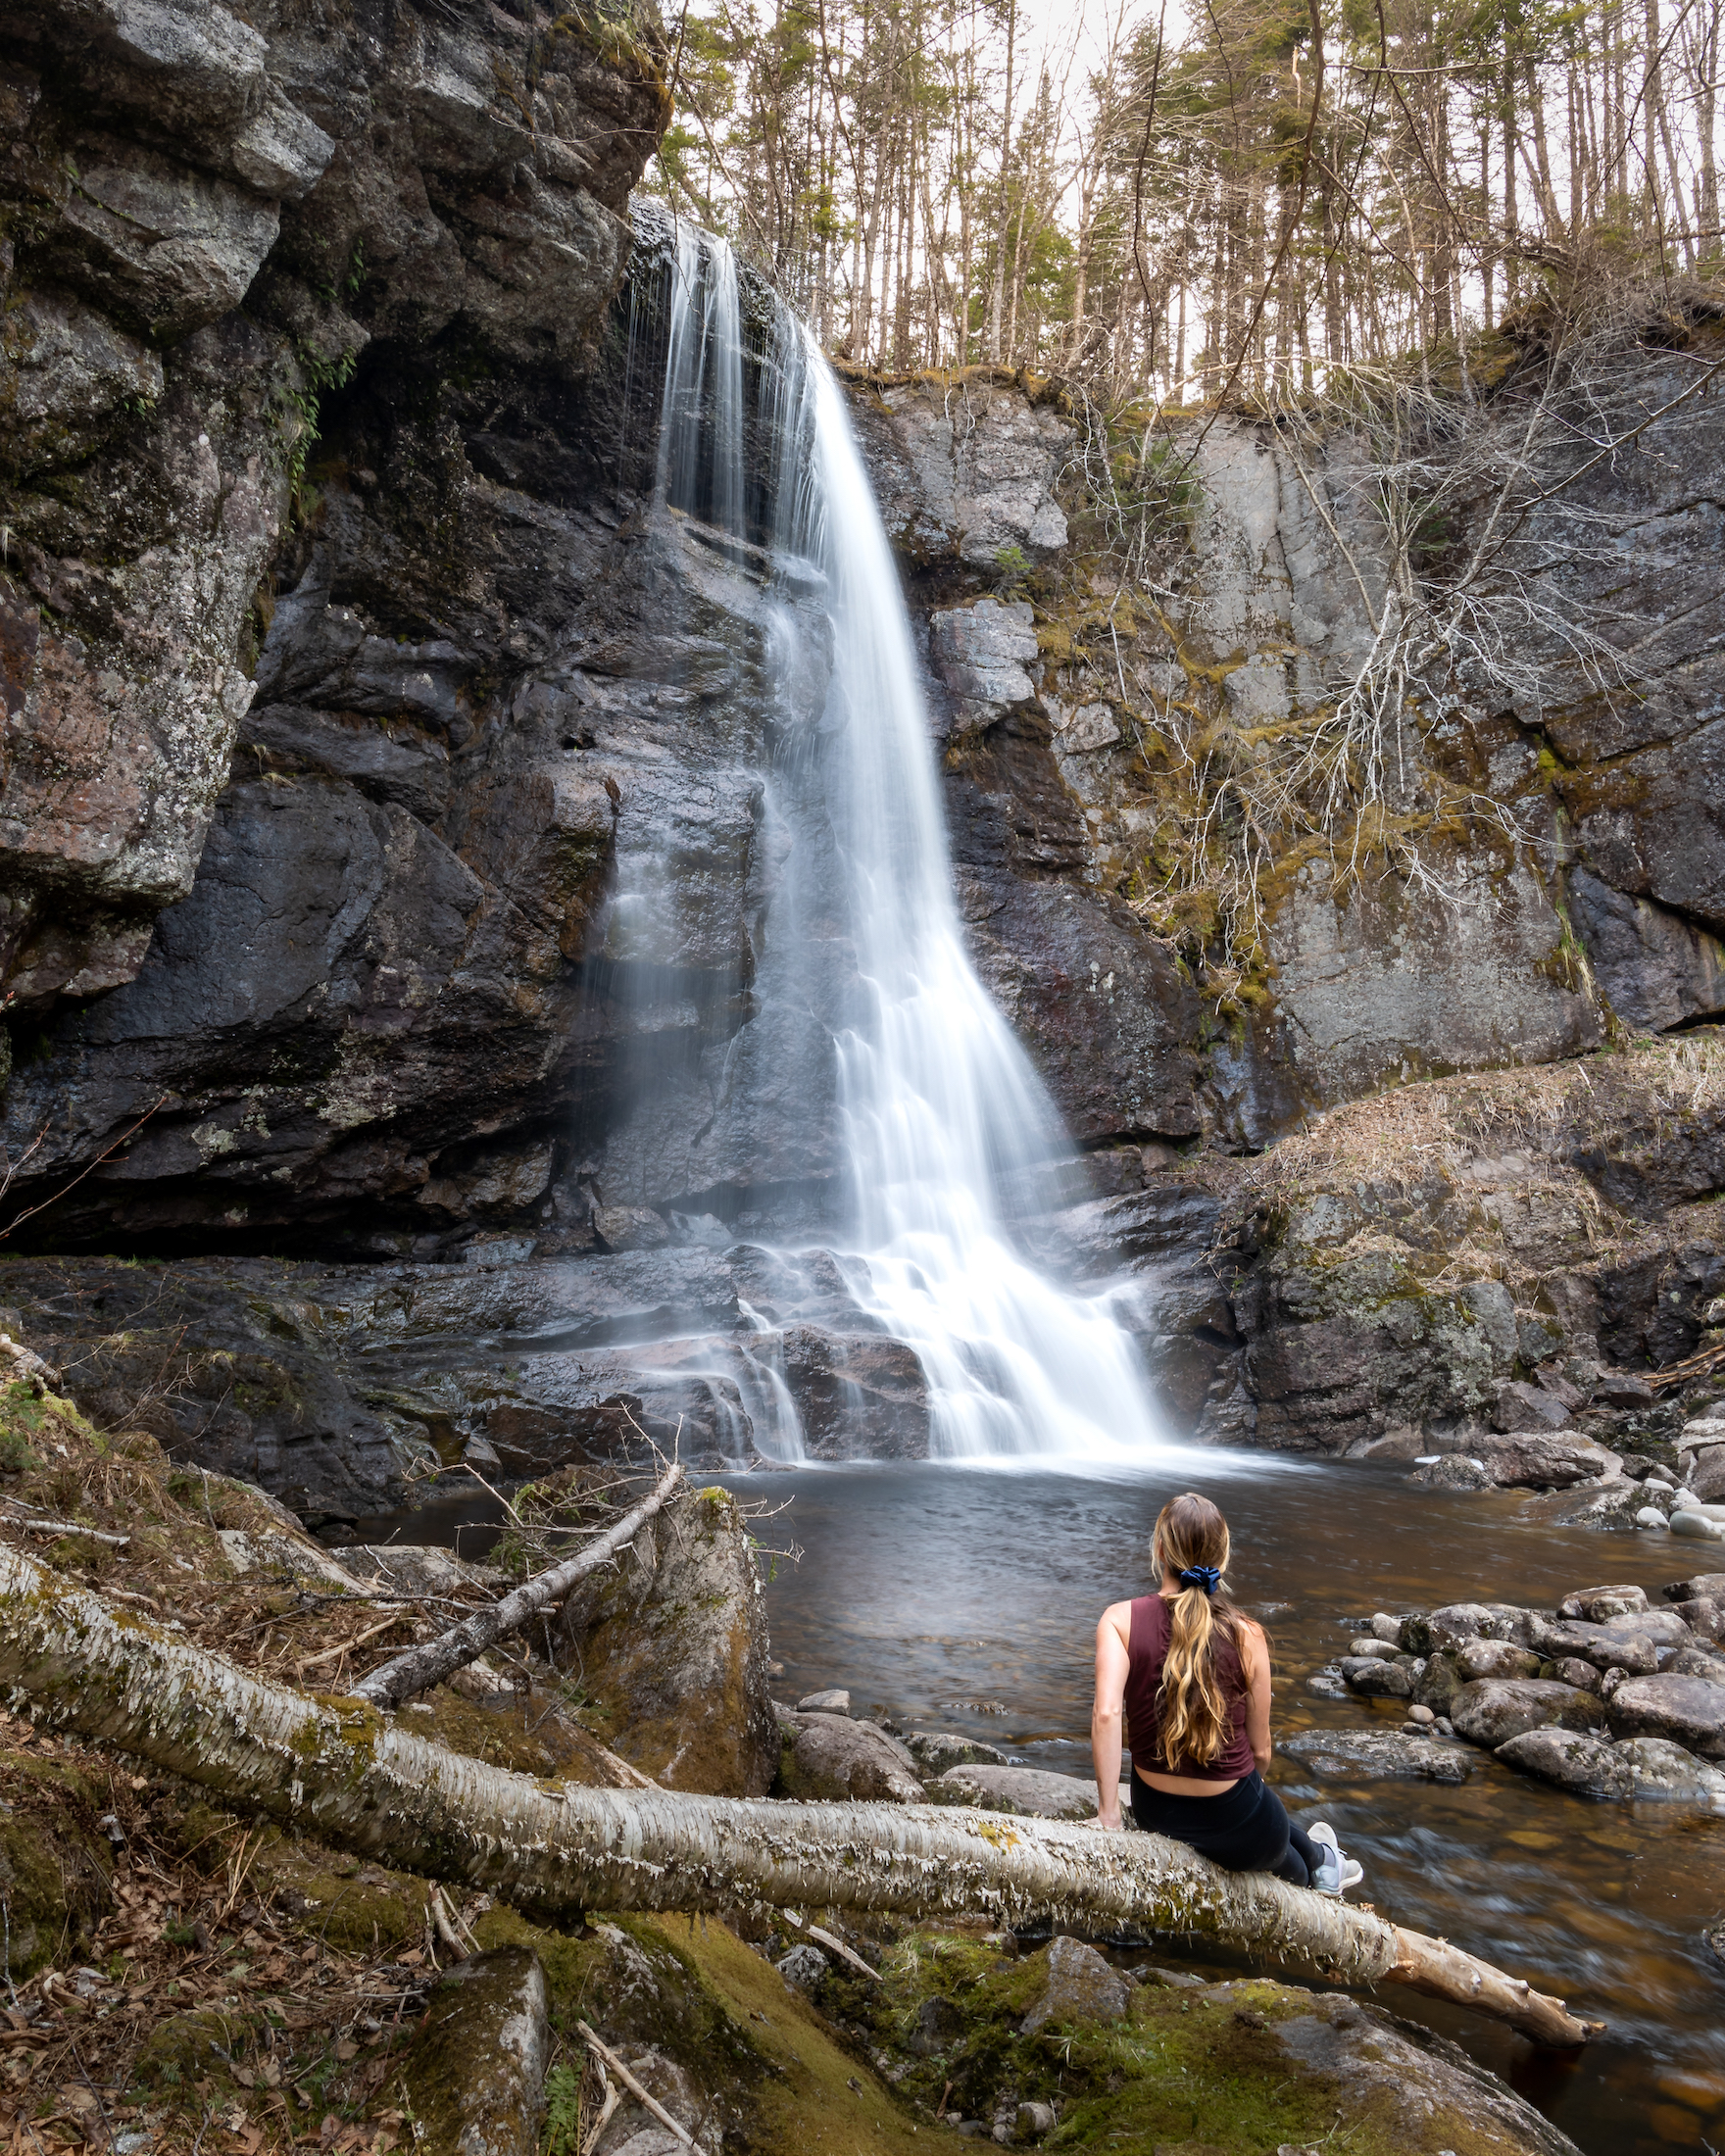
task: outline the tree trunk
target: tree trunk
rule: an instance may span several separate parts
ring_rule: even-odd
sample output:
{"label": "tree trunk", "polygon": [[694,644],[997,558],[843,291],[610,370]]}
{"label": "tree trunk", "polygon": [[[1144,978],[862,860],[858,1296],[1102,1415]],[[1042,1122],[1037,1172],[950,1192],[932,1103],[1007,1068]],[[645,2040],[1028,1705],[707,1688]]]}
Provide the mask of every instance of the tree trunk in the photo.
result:
{"label": "tree trunk", "polygon": [[996,220],[997,240],[990,302],[989,338],[989,361],[995,365],[1001,364],[1010,194],[1010,158],[1012,117],[1013,72],[1017,0],[1009,0],[1003,127]]}
{"label": "tree trunk", "polygon": [[323,1839],[434,1878],[463,1881],[548,1914],[637,1908],[690,1913],[752,1904],[852,1908],[928,1918],[975,1911],[1013,1924],[1037,1915],[1067,1923],[1134,1924],[1215,1938],[1343,1984],[1398,1982],[1503,2019],[1543,2044],[1571,2048],[1599,2031],[1523,1984],[1453,1947],[1263,1874],[1225,1874],[1180,1842],[933,1806],[783,1803],[550,1786],[443,1750],[356,1700],[310,1697],[253,1677],[34,1563],[20,1551],[0,1546],[0,1684],[29,1698],[40,1717],[210,1788],[226,1805],[264,1813]]}

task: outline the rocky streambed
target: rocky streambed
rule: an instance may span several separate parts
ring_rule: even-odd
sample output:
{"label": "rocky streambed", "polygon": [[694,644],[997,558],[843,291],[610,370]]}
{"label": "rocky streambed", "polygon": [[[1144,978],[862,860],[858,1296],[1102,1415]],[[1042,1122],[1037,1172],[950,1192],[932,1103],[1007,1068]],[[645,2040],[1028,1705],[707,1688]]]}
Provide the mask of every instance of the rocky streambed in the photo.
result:
{"label": "rocky streambed", "polygon": [[[1587,1796],[1623,1800],[1668,1794],[1725,1810],[1725,1655],[1716,1645],[1725,1625],[1725,1573],[1694,1575],[1664,1588],[1666,1607],[1651,1607],[1645,1589],[1629,1583],[1573,1590],[1552,1612],[1503,1604],[1459,1603],[1399,1617],[1382,1612],[1311,1685],[1376,1701],[1406,1700],[1408,1719],[1396,1739],[1378,1734],[1356,1755],[1359,1765],[1459,1781],[1466,1767],[1434,1740],[1455,1738],[1488,1749],[1512,1766]],[[1350,1740],[1331,1736],[1294,1740],[1293,1750],[1349,1753]]]}

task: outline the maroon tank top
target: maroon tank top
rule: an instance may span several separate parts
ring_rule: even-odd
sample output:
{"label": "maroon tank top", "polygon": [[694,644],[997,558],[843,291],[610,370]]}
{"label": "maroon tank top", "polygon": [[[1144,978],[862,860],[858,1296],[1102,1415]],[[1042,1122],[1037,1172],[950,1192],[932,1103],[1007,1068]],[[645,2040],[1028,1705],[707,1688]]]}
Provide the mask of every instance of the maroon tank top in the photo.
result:
{"label": "maroon tank top", "polygon": [[1251,1776],[1256,1766],[1246,1729],[1247,1682],[1238,1647],[1220,1624],[1211,1635],[1215,1674],[1232,1716],[1232,1727],[1213,1762],[1165,1761],[1160,1748],[1161,1682],[1170,1634],[1170,1605],[1158,1592],[1132,1600],[1128,1674],[1123,1696],[1133,1768],[1141,1774],[1159,1773],[1206,1781],[1236,1782]]}

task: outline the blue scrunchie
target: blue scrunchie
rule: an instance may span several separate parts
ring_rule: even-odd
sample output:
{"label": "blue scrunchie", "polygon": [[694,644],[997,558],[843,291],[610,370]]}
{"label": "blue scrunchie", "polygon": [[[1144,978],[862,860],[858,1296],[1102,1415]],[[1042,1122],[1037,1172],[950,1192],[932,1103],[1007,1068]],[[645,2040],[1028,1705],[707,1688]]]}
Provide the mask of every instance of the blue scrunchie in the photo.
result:
{"label": "blue scrunchie", "polygon": [[1220,1585],[1221,1573],[1217,1567],[1207,1565],[1195,1565],[1177,1573],[1176,1578],[1183,1588],[1202,1590],[1208,1596],[1213,1596]]}

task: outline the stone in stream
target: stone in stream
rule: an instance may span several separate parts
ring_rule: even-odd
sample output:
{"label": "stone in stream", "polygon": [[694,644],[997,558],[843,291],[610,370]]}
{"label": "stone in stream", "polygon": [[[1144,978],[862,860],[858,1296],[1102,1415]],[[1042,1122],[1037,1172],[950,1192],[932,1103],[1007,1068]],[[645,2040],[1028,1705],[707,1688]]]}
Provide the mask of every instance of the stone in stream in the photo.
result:
{"label": "stone in stream", "polygon": [[1394,1660],[1400,1651],[1399,1637],[1387,1637],[1375,1633],[1362,1635],[1355,1634],[1350,1642],[1351,1656],[1388,1660]]}
{"label": "stone in stream", "polygon": [[794,1797],[874,1799],[911,1803],[922,1800],[923,1789],[910,1752],[875,1724],[835,1714],[805,1713],[775,1705],[775,1713],[788,1759],[781,1755],[780,1786],[783,1794]]}
{"label": "stone in stream", "polygon": [[1341,1659],[1340,1673],[1349,1690],[1363,1697],[1411,1697],[1417,1674],[1408,1662],[1388,1661],[1374,1657],[1349,1656]]}
{"label": "stone in stream", "polygon": [[1703,1541],[1725,1541],[1725,1525],[1699,1511],[1674,1508],[1667,1523],[1673,1536]]}
{"label": "stone in stream", "polygon": [[1702,1599],[1725,1600],[1725,1572],[1700,1574],[1666,1585],[1661,1592],[1666,1602],[1680,1603]]}
{"label": "stone in stream", "polygon": [[1725,1627],[1725,1598],[1700,1597],[1693,1601],[1680,1603],[1677,1610],[1692,1633],[1699,1640],[1718,1642]]}
{"label": "stone in stream", "polygon": [[1450,1704],[1449,1715],[1458,1736],[1494,1750],[1511,1739],[1550,1723],[1580,1731],[1592,1728],[1599,1720],[1599,1703],[1591,1693],[1560,1683],[1537,1679],[1511,1680],[1487,1679],[1462,1686]]}
{"label": "stone in stream", "polygon": [[1631,1739],[1614,1742],[1584,1734],[1548,1727],[1525,1733],[1497,1748],[1497,1756],[1508,1764],[1578,1794],[1603,1800],[1625,1801],[1640,1798],[1688,1799],[1725,1810],[1725,1774],[1698,1760],[1682,1747],[1659,1739]]}
{"label": "stone in stream", "polygon": [[1659,1674],[1699,1677],[1714,1683],[1725,1683],[1725,1654],[1697,1644],[1662,1652],[1659,1661]]}
{"label": "stone in stream", "polygon": [[1459,1603],[1435,1608],[1423,1622],[1424,1640],[1418,1637],[1419,1628],[1411,1619],[1408,1624],[1416,1636],[1407,1642],[1420,1652],[1457,1647],[1468,1639],[1507,1640],[1523,1645],[1531,1645],[1534,1627],[1542,1621],[1538,1612],[1517,1605]]}
{"label": "stone in stream", "polygon": [[1576,1657],[1563,1657],[1540,1663],[1537,1674],[1551,1680],[1570,1685],[1578,1689],[1597,1692],[1601,1690],[1602,1673],[1594,1664]]}
{"label": "stone in stream", "polygon": [[1419,1779],[1447,1785],[1459,1785],[1472,1774],[1473,1760],[1460,1746],[1424,1733],[1325,1730],[1306,1731],[1281,1742],[1278,1749],[1302,1760],[1319,1774],[1384,1780]]}
{"label": "stone in stream", "polygon": [[1530,1678],[1539,1676],[1541,1657],[1531,1650],[1507,1641],[1477,1639],[1463,1642],[1455,1657],[1464,1683],[1487,1678]]}
{"label": "stone in stream", "polygon": [[1073,1937],[1058,1937],[1047,1951],[1047,1987],[1020,2024],[1021,2033],[1029,2035],[1051,2023],[1117,2022],[1127,2015],[1134,1987],[1129,1980],[1109,1964],[1097,1949]]}
{"label": "stone in stream", "polygon": [[834,1714],[848,1717],[851,1713],[851,1695],[848,1690],[836,1688],[811,1693],[798,1701],[798,1712],[805,1713]]}
{"label": "stone in stream", "polygon": [[906,1747],[927,1774],[939,1775],[956,1766],[976,1765],[1010,1766],[1010,1755],[994,1746],[954,1732],[912,1730],[903,1739]]}
{"label": "stone in stream", "polygon": [[1680,1615],[1670,1610],[1647,1610],[1594,1625],[1578,1620],[1539,1626],[1532,1643],[1549,1659],[1572,1653],[1602,1668],[1615,1666],[1646,1672],[1656,1666],[1657,1649],[1691,1643],[1692,1638]]}
{"label": "stone in stream", "polygon": [[[1097,1816],[1096,1783],[1040,1769],[983,1764],[957,1766],[939,1775],[931,1793],[979,1808],[1059,1820],[1085,1820]],[[1121,1784],[1120,1798],[1123,1812],[1130,1809],[1130,1785]]]}
{"label": "stone in stream", "polygon": [[1709,1760],[1725,1760],[1725,1685],[1686,1675],[1635,1676],[1616,1688],[1607,1704],[1606,1718],[1614,1733],[1623,1737],[1651,1737],[1668,1739]]}
{"label": "stone in stream", "polygon": [[1429,1656],[1414,1689],[1413,1700],[1441,1716],[1447,1713],[1451,1701],[1465,1681],[1455,1652],[1439,1652]]}
{"label": "stone in stream", "polygon": [[1646,1591],[1638,1585],[1607,1585],[1575,1591],[1564,1596],[1558,1606],[1558,1616],[1563,1619],[1577,1619],[1594,1623],[1604,1623],[1614,1618],[1645,1610],[1650,1606]]}

